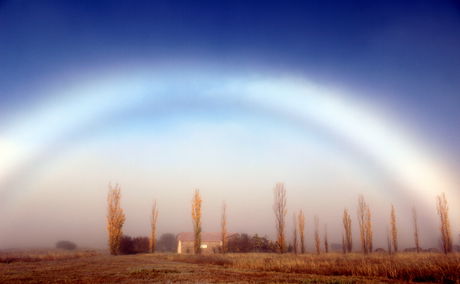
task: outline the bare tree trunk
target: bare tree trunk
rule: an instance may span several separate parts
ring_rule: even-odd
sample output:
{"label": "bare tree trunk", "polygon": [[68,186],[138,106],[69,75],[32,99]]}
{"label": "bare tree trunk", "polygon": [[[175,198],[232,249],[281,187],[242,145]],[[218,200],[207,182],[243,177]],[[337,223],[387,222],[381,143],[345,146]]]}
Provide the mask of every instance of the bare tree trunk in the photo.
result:
{"label": "bare tree trunk", "polygon": [[225,254],[227,250],[227,212],[226,214],[227,207],[225,202],[224,200],[222,208],[221,225],[221,235],[222,249],[222,253]]}
{"label": "bare tree trunk", "polygon": [[194,232],[194,253],[197,254],[201,254],[201,214],[202,216],[201,208],[202,200],[198,189],[196,189],[192,200],[192,217]]}
{"label": "bare tree trunk", "polygon": [[157,203],[155,199],[152,206],[151,217],[151,228],[150,245],[150,249],[151,253],[154,253],[156,249],[156,244],[157,228],[158,212]]}
{"label": "bare tree trunk", "polygon": [[442,195],[437,196],[437,210],[440,217],[441,224],[440,228],[441,232],[441,239],[443,250],[445,254],[452,252],[452,241],[450,223],[448,213],[448,205],[445,193],[440,194]]}
{"label": "bare tree trunk", "polygon": [[343,216],[343,221],[345,242],[344,241],[345,245],[346,251],[350,253],[352,250],[352,235],[351,226],[352,222],[351,217],[348,211],[348,209],[344,209]]}
{"label": "bare tree trunk", "polygon": [[345,238],[344,234],[342,232],[342,250],[343,254],[346,254],[347,252],[347,250]]}
{"label": "bare tree trunk", "polygon": [[109,250],[112,255],[117,255],[119,252],[121,238],[123,233],[122,228],[125,221],[125,215],[122,208],[120,203],[121,195],[120,187],[117,183],[113,188],[109,183],[109,189],[107,199],[108,206],[107,209],[107,223]]}
{"label": "bare tree trunk", "polygon": [[305,224],[305,219],[304,214],[302,210],[300,210],[298,216],[299,237],[300,239],[300,253],[304,254],[305,252],[305,242],[304,238]]}
{"label": "bare tree trunk", "polygon": [[275,217],[277,234],[277,240],[278,248],[280,253],[284,253],[286,249],[285,232],[285,217],[287,213],[287,207],[286,190],[283,183],[277,183],[274,189],[274,202],[273,209],[275,213]]}
{"label": "bare tree trunk", "polygon": [[395,209],[393,205],[391,205],[391,213],[390,217],[391,221],[390,220],[391,226],[391,235],[393,248],[395,253],[398,252],[398,236],[396,220],[396,216]]}
{"label": "bare tree trunk", "polygon": [[413,220],[414,228],[414,240],[417,253],[421,252],[420,251],[419,233],[418,224],[416,208],[414,206],[412,209]]}
{"label": "bare tree trunk", "polygon": [[321,244],[319,230],[319,217],[315,215],[314,219],[315,229],[315,245],[317,254],[320,254],[320,250]]}
{"label": "bare tree trunk", "polygon": [[297,234],[298,236],[297,227],[297,216],[295,212],[293,214],[293,250],[296,255],[298,252],[298,241]]}
{"label": "bare tree trunk", "polygon": [[327,230],[327,224],[325,224],[324,228],[325,226],[324,242],[325,253],[328,253],[329,251],[328,235]]}

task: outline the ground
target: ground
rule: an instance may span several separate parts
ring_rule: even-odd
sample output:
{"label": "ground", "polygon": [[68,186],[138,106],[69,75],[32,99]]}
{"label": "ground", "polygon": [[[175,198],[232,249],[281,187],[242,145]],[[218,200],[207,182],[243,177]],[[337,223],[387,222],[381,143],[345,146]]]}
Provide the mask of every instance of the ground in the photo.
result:
{"label": "ground", "polygon": [[[302,269],[293,269],[291,264],[290,268],[276,268],[277,266],[268,263],[288,261],[292,263],[294,256],[285,256],[280,258],[276,255],[248,254],[247,256],[237,255],[208,257],[182,256],[170,254],[146,254],[115,256],[96,254],[80,255],[74,258],[37,259],[4,261],[0,266],[0,283],[346,283],[397,282],[403,279],[392,279],[388,277],[350,275],[346,276],[336,275],[325,275],[324,271],[318,268],[323,275],[302,271]],[[302,261],[314,260],[316,256],[310,256],[294,261],[299,268]],[[268,266],[259,267],[257,263],[259,260],[267,262]],[[255,263],[252,268],[247,264],[241,263]],[[458,262],[453,269],[459,269]],[[457,277],[454,281],[458,281],[458,276],[451,275]],[[330,274],[337,273],[332,270]],[[322,260],[318,260],[319,265]],[[431,279],[435,281],[441,279]]]}

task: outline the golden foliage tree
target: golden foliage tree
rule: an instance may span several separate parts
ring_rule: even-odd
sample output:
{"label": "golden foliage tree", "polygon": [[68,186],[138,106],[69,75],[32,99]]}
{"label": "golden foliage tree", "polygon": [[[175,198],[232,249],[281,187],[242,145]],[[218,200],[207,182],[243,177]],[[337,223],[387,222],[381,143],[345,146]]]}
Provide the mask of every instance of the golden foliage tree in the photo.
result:
{"label": "golden foliage tree", "polygon": [[362,251],[366,254],[372,252],[373,246],[373,238],[371,218],[371,214],[370,209],[368,205],[365,201],[363,196],[361,194],[358,199],[358,222],[360,230],[360,234]]}
{"label": "golden foliage tree", "polygon": [[395,209],[393,205],[391,205],[390,223],[391,225],[391,237],[393,249],[395,253],[398,252],[398,233],[397,229],[396,216]]}
{"label": "golden foliage tree", "polygon": [[304,214],[302,210],[300,210],[298,214],[298,229],[299,233],[300,249],[300,253],[305,253],[305,241],[304,237],[305,231],[305,219]]}
{"label": "golden foliage tree", "polygon": [[414,239],[415,247],[418,254],[420,251],[419,231],[418,224],[416,208],[414,206],[412,209],[412,213],[414,229]]}
{"label": "golden foliage tree", "polygon": [[443,251],[446,254],[452,252],[452,240],[450,224],[448,213],[448,205],[445,193],[441,193],[443,194],[437,196],[437,211],[440,217],[440,221],[441,223],[440,227],[441,235],[441,240]]}
{"label": "golden foliage tree", "polygon": [[158,213],[157,203],[155,199],[152,206],[151,215],[151,226],[150,245],[150,250],[153,254],[155,252],[156,248],[157,227]]}
{"label": "golden foliage tree", "polygon": [[108,241],[110,253],[113,255],[117,255],[119,252],[120,244],[122,236],[122,228],[125,221],[125,215],[122,208],[120,203],[121,195],[121,190],[119,185],[117,183],[114,187],[109,183],[109,189],[107,199],[108,206],[107,209],[107,221]]}
{"label": "golden foliage tree", "polygon": [[294,211],[293,216],[293,250],[296,255],[298,252],[298,228],[297,219],[297,215]]}
{"label": "golden foliage tree", "polygon": [[314,218],[315,232],[315,246],[317,254],[320,254],[321,240],[320,241],[319,226],[319,218],[316,214]]}
{"label": "golden foliage tree", "polygon": [[284,253],[286,249],[285,232],[285,217],[287,213],[287,206],[286,191],[285,187],[283,183],[277,183],[274,189],[274,202],[273,209],[275,214],[275,218],[277,235],[277,241],[278,249],[280,253]]}
{"label": "golden foliage tree", "polygon": [[342,221],[343,221],[344,233],[344,238],[343,242],[344,244],[345,252],[351,252],[352,250],[352,232],[351,228],[352,222],[351,217],[348,211],[348,209],[344,209]]}
{"label": "golden foliage tree", "polygon": [[227,250],[228,233],[227,230],[227,206],[224,200],[222,208],[221,223],[221,235],[222,249],[222,253],[225,254]]}
{"label": "golden foliage tree", "polygon": [[368,247],[369,254],[370,253],[373,251],[373,234],[371,218],[371,212],[369,206],[367,206],[366,215],[366,227],[365,225],[366,231],[366,235]]}
{"label": "golden foliage tree", "polygon": [[201,217],[202,213],[201,210],[202,200],[198,189],[196,189],[193,196],[192,203],[192,219],[194,231],[194,253],[197,254],[201,254]]}

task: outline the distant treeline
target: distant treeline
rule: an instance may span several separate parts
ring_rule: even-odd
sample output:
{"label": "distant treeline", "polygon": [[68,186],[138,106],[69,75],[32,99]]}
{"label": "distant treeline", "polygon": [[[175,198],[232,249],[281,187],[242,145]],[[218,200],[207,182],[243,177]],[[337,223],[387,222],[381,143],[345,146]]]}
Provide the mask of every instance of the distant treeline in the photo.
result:
{"label": "distant treeline", "polygon": [[[306,248],[305,227],[305,216],[302,209],[293,212],[292,240],[287,240],[287,232],[286,217],[288,210],[286,189],[284,183],[276,183],[273,190],[274,196],[273,206],[276,235],[276,240],[272,241],[256,234],[251,237],[246,234],[229,234],[227,228],[227,204],[223,201],[220,222],[220,252],[225,254],[227,252],[276,252],[281,253],[290,252],[303,254],[307,252]],[[150,237],[141,237],[133,238],[123,235],[123,226],[126,218],[120,202],[121,194],[119,185],[110,186],[107,198],[108,207],[107,218],[108,240],[110,253],[114,255],[119,254],[139,253],[161,251],[175,251],[177,245],[175,236],[171,234],[165,234],[157,241],[157,224],[159,212],[156,201],[153,202],[151,213],[151,230]],[[318,215],[313,216],[314,236],[313,242],[316,254],[328,253],[330,249],[335,250],[341,248],[344,254],[353,252],[353,239],[359,238],[361,252],[366,254],[386,251],[382,248],[374,248],[374,226],[383,224],[373,224],[371,208],[363,196],[359,194],[356,219],[352,219],[349,209],[344,208],[342,218],[342,244],[329,244],[327,224],[322,224],[324,229],[320,231],[320,220]],[[445,255],[458,249],[453,243],[452,232],[449,215],[449,209],[446,194],[442,193],[436,197],[437,212],[440,219],[439,231],[440,235],[441,250]],[[191,212],[194,239],[193,250],[195,254],[201,254],[202,228],[202,200],[199,190],[195,189],[191,204]],[[387,252],[391,254],[400,251],[397,213],[395,208],[391,203],[390,207],[387,237]],[[421,252],[418,216],[414,206],[412,212],[414,249],[410,247],[409,251]],[[352,230],[353,225],[359,227],[359,236],[353,236]]]}

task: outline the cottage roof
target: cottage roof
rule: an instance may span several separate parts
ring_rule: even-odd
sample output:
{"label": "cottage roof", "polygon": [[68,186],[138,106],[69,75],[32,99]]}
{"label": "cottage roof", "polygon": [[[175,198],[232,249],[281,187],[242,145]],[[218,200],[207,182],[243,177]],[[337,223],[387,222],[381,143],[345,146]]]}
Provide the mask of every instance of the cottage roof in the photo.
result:
{"label": "cottage roof", "polygon": [[[201,235],[201,241],[204,242],[216,242],[221,241],[221,234],[218,232],[202,232]],[[177,240],[180,241],[194,241],[194,233],[192,232],[182,232],[177,235]]]}

